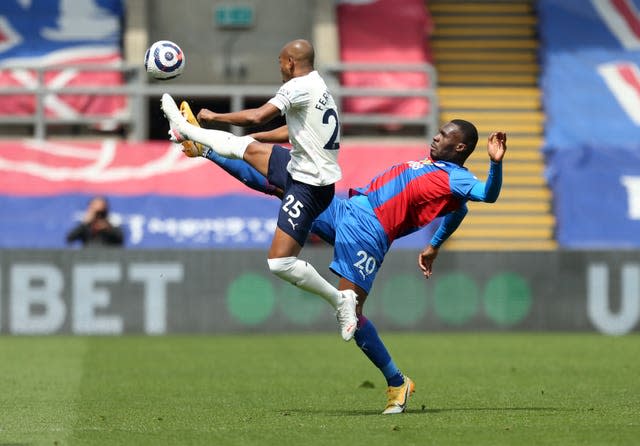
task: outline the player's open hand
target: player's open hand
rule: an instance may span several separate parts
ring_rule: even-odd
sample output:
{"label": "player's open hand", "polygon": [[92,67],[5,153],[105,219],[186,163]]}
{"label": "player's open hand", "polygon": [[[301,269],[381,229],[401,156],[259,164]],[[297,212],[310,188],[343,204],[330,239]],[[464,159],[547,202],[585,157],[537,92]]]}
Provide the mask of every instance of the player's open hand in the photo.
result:
{"label": "player's open hand", "polygon": [[429,245],[418,255],[418,263],[419,267],[422,271],[424,276],[428,279],[432,274],[432,269],[433,263],[439,252],[439,248],[436,248],[430,245]]}
{"label": "player's open hand", "polygon": [[504,156],[507,149],[507,136],[505,132],[492,132],[488,139],[488,143],[487,148],[488,154],[491,160],[495,162],[501,162]]}

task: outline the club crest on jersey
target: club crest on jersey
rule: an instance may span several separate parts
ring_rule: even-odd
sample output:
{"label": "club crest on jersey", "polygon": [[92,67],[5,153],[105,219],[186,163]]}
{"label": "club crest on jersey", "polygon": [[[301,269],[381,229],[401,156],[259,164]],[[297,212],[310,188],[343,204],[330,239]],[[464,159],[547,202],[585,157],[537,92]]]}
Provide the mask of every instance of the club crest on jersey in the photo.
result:
{"label": "club crest on jersey", "polygon": [[427,165],[429,165],[433,164],[431,160],[427,158],[424,159],[419,161],[408,161],[407,163],[411,169],[416,170],[421,168]]}

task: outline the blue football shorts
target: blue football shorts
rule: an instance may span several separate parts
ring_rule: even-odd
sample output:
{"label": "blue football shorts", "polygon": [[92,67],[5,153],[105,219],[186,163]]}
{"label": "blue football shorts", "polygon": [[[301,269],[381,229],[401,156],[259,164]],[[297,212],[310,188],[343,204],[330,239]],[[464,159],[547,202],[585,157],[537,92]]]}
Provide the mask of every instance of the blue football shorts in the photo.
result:
{"label": "blue football shorts", "polygon": [[269,161],[267,179],[269,183],[283,190],[284,194],[278,216],[277,227],[292,237],[303,247],[314,220],[330,205],[335,193],[335,185],[317,186],[306,184],[293,179],[286,168],[290,158],[290,150],[278,145],[274,145]]}
{"label": "blue football shorts", "polygon": [[330,206],[317,218],[312,227],[311,231],[318,235],[326,241],[334,245],[334,255],[330,268],[333,272],[357,285],[369,293],[378,271],[389,248],[388,240],[382,227],[368,202],[367,197],[362,195],[346,199],[334,198]]}

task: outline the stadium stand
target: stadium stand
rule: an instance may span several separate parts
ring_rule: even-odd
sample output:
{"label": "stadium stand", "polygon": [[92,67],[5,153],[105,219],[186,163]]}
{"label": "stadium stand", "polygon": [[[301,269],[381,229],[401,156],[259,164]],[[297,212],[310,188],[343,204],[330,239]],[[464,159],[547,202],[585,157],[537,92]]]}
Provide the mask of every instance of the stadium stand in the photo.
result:
{"label": "stadium stand", "polygon": [[[16,126],[26,126],[34,122],[34,116],[45,117],[52,123],[67,130],[74,125],[91,123],[93,129],[100,131],[116,131],[128,110],[125,96],[116,94],[88,95],[90,89],[106,91],[124,84],[123,72],[118,67],[122,62],[120,43],[122,32],[121,25],[124,8],[120,1],[112,0],[100,6],[91,4],[84,5],[81,12],[75,16],[54,2],[44,2],[31,9],[12,1],[4,2],[0,11],[0,88],[3,92],[0,103],[0,121],[4,135],[9,131],[16,135]],[[65,14],[55,25],[51,19],[60,11]],[[43,136],[42,126],[36,125],[35,136]],[[67,94],[58,94],[54,89],[68,88]],[[52,89],[46,96],[38,90],[45,88]],[[34,93],[45,97],[40,100],[36,99]]]}
{"label": "stadium stand", "polygon": [[[481,135],[478,151],[484,150],[484,139],[491,130],[505,130],[508,134],[509,153],[505,164],[503,188],[499,201],[490,207],[470,203],[471,211],[460,228],[449,242],[446,248],[460,250],[488,249],[501,250],[555,250],[554,231],[555,220],[551,210],[551,195],[544,178],[544,163],[542,155],[544,114],[541,109],[541,93],[538,85],[537,38],[536,33],[537,19],[533,1],[518,2],[482,0],[460,2],[451,0],[431,0],[426,4],[432,15],[434,30],[431,36],[434,64],[438,73],[438,91],[441,123],[459,117],[475,122]],[[475,173],[482,175],[486,170],[486,158],[475,153],[466,165]]]}
{"label": "stadium stand", "polygon": [[[371,4],[339,4],[337,8],[337,18],[340,37],[340,58],[343,63],[375,63],[384,65],[404,63],[424,64],[429,62],[428,42],[423,40],[428,18],[423,6],[423,0],[406,0],[400,9],[394,0],[380,0]],[[341,77],[341,85],[346,86],[364,86],[382,88],[402,88],[423,87],[433,81],[424,74],[404,71],[390,72],[377,72],[345,71]],[[430,104],[424,98],[407,98],[396,100],[389,98],[349,98],[343,101],[343,112],[362,112],[375,113],[381,110],[387,113],[413,116],[426,114]],[[397,23],[404,23],[401,28],[397,28]],[[371,33],[370,29],[376,29],[376,33]]]}

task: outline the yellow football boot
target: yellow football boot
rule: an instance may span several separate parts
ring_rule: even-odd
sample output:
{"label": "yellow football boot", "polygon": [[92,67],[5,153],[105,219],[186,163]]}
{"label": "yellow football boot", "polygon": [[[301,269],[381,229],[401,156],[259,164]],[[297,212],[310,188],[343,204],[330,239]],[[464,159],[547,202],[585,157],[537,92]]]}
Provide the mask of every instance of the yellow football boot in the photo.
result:
{"label": "yellow football boot", "polygon": [[[191,157],[195,157],[202,156],[204,148],[202,144],[193,142],[193,141],[186,140],[181,143],[183,147],[182,151],[186,156]],[[199,122],[198,122],[187,101],[182,101],[180,105],[180,112],[186,119],[190,124],[200,127]]]}
{"label": "yellow football boot", "polygon": [[409,397],[414,393],[415,385],[411,379],[406,376],[404,378],[405,381],[403,385],[397,387],[389,386],[387,392],[388,401],[385,409],[381,414],[396,414],[404,412],[406,408]]}

